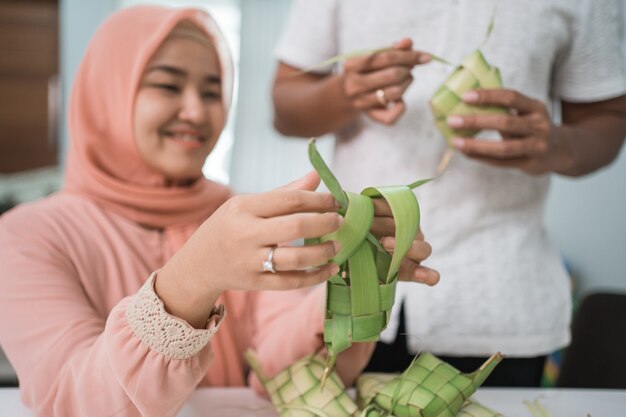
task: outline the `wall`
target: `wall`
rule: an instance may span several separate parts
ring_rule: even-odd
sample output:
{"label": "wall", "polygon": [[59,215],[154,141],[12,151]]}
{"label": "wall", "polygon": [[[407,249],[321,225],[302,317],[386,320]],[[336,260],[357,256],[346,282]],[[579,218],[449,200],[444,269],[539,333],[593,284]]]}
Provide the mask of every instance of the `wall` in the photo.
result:
{"label": "wall", "polygon": [[[586,293],[603,289],[613,291],[626,292],[626,153],[625,146],[617,160],[609,167],[586,177],[575,179],[560,177],[554,178],[545,216],[549,232],[555,243],[561,250],[571,269],[573,275],[578,281],[578,291]],[[621,3],[626,17],[626,0]],[[625,58],[626,60],[626,42],[622,43]]]}
{"label": "wall", "polygon": [[60,151],[60,161],[64,161],[64,157],[67,149],[68,133],[66,114],[68,100],[73,79],[89,41],[95,31],[102,22],[115,8],[116,4],[115,0],[62,0],[60,4],[61,8],[60,15],[61,41],[61,75],[63,106],[63,113],[61,128],[61,137],[63,138]]}

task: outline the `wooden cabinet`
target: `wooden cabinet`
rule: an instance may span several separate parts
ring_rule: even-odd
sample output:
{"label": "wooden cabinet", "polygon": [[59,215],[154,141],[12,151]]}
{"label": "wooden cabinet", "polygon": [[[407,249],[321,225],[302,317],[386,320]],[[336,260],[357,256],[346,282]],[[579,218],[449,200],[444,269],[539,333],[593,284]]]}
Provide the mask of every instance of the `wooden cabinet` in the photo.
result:
{"label": "wooden cabinet", "polygon": [[0,1],[0,174],[7,174],[57,164],[57,141],[60,107],[58,77],[59,57],[59,22],[57,1]]}

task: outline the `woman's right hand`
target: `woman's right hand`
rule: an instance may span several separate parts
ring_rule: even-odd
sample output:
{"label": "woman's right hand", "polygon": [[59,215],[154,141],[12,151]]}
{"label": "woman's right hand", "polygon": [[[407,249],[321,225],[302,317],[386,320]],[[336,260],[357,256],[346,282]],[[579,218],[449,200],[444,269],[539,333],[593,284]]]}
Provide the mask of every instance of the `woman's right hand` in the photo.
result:
{"label": "woman's right hand", "polygon": [[[337,212],[339,207],[331,194],[314,192],[321,180],[314,171],[299,180],[271,192],[236,196],[227,201],[209,218],[201,226],[161,270],[156,279],[155,290],[164,303],[168,312],[185,320],[195,327],[204,328],[210,311],[221,292],[225,290],[287,290],[311,286],[325,281],[339,271],[339,266],[327,262],[340,250],[337,242],[327,242],[317,245],[293,247],[284,244],[298,239],[319,237],[338,229],[344,220]],[[272,247],[276,247],[272,262],[277,273],[263,272],[263,265]]]}
{"label": "woman's right hand", "polygon": [[403,39],[395,44],[392,49],[375,54],[353,58],[346,60],[342,76],[343,90],[355,109],[365,112],[372,119],[381,123],[391,125],[402,115],[406,108],[402,96],[413,80],[411,71],[415,65],[430,62],[431,56],[427,53],[413,50],[411,39]]}

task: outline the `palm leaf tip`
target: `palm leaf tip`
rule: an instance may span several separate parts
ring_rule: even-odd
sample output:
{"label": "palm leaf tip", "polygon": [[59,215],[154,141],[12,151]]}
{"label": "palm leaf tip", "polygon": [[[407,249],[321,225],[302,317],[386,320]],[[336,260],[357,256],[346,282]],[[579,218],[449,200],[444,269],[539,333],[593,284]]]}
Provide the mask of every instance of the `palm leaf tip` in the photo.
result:
{"label": "palm leaf tip", "polygon": [[477,387],[483,384],[487,377],[492,373],[495,368],[503,359],[503,355],[499,352],[494,354],[478,369],[471,374],[470,374],[472,379],[474,383]]}
{"label": "palm leaf tip", "polygon": [[347,210],[348,205],[348,199],[339,182],[328,166],[319,153],[316,147],[316,139],[312,137],[309,141],[308,152],[309,159],[312,165],[319,175],[323,182],[340,205],[343,211]]}

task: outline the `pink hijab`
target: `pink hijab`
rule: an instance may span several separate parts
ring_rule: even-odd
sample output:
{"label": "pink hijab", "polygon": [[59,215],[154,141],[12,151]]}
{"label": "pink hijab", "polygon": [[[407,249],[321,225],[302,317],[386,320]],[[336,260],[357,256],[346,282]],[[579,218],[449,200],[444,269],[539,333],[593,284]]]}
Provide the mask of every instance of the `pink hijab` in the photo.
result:
{"label": "pink hijab", "polygon": [[138,6],[122,10],[107,20],[97,31],[89,46],[75,79],[69,107],[70,147],[66,170],[64,191],[89,197],[105,208],[143,225],[158,228],[177,226],[198,225],[230,196],[227,188],[202,177],[187,187],[164,187],[165,178],[145,163],[138,152],[133,133],[133,111],[135,97],[143,71],[149,60],[176,25],[184,20],[192,22],[210,37],[217,51],[222,71],[224,106],[228,109],[232,97],[233,69],[231,57],[225,40],[214,20],[206,13],[196,9],[174,9],[155,6]]}

